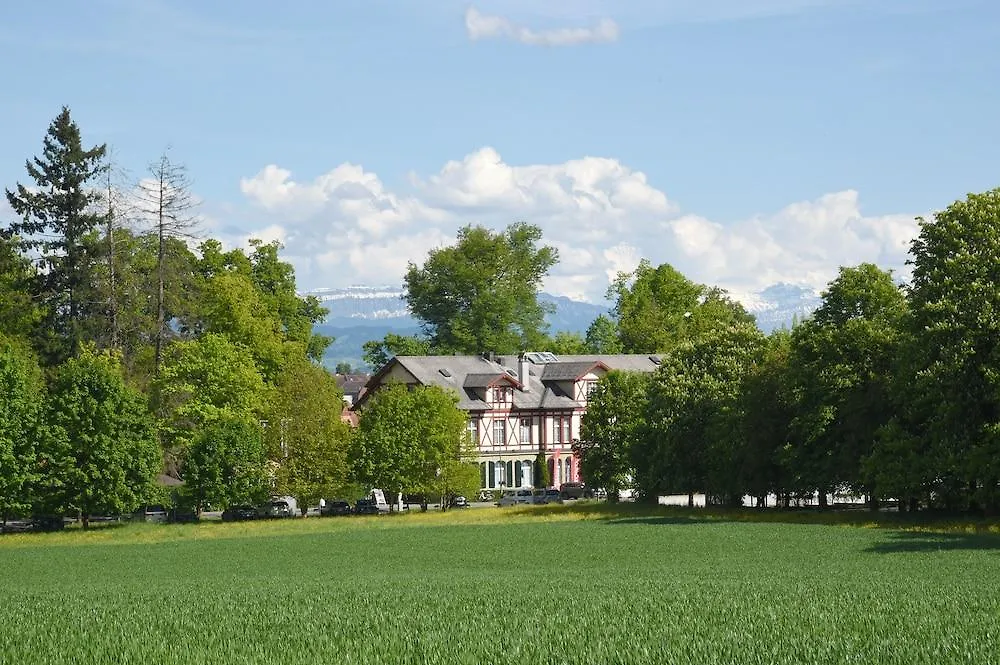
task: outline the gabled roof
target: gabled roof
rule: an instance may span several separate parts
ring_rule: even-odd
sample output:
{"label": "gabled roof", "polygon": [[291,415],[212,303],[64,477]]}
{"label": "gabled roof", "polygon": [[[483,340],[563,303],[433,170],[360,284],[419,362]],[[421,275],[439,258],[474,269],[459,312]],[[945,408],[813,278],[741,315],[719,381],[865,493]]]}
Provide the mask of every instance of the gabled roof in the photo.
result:
{"label": "gabled roof", "polygon": [[466,388],[486,388],[491,387],[500,383],[508,383],[517,387],[522,386],[519,381],[505,371],[503,372],[481,373],[467,374],[462,386]]}
{"label": "gabled roof", "polygon": [[658,367],[648,355],[621,355],[565,356],[557,357],[556,361],[539,364],[528,363],[527,386],[521,383],[518,376],[518,359],[514,356],[497,357],[493,360],[473,355],[459,356],[397,356],[378,371],[368,382],[368,390],[359,398],[359,406],[365,401],[371,390],[379,385],[398,368],[411,380],[422,385],[433,385],[452,390],[459,395],[459,407],[468,411],[491,410],[492,405],[483,400],[478,391],[500,382],[508,382],[517,387],[513,392],[512,407],[516,410],[541,409],[573,409],[583,406],[561,389],[557,382],[573,381],[598,367],[606,371],[615,370],[650,372]]}
{"label": "gabled roof", "polygon": [[556,381],[574,381],[589,373],[596,367],[608,372],[610,368],[604,363],[600,361],[585,361],[564,361],[546,364],[542,373],[542,380],[545,381],[551,380]]}

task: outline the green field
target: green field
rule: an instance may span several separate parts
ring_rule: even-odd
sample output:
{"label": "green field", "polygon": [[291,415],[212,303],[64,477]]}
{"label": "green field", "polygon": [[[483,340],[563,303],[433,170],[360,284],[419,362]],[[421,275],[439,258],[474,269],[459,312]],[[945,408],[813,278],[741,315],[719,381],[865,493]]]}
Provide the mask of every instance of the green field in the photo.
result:
{"label": "green field", "polygon": [[716,518],[703,520],[681,511],[658,516],[528,509],[519,513],[477,508],[466,512],[363,519],[309,519],[276,523],[146,526],[0,537],[0,662],[24,665],[39,663],[281,663],[741,663],[1000,663],[1000,536],[994,534],[941,534],[848,526],[747,522]]}

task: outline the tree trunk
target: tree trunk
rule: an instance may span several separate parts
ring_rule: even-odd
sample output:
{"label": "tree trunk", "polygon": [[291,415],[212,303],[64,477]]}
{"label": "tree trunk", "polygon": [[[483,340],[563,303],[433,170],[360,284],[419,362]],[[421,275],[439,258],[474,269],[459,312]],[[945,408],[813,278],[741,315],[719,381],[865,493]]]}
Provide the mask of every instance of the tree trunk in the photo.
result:
{"label": "tree trunk", "polygon": [[694,493],[689,491],[688,496],[688,507],[690,508],[694,507]]}
{"label": "tree trunk", "polygon": [[826,510],[829,506],[827,495],[825,488],[819,488],[818,493],[818,502],[820,510]]}
{"label": "tree trunk", "polygon": [[160,198],[158,222],[158,244],[157,267],[157,327],[155,345],[155,351],[154,372],[155,376],[159,376],[162,357],[162,352],[165,320],[164,303],[164,270],[165,248],[165,224],[163,202],[163,188],[164,184],[161,179],[160,190]]}

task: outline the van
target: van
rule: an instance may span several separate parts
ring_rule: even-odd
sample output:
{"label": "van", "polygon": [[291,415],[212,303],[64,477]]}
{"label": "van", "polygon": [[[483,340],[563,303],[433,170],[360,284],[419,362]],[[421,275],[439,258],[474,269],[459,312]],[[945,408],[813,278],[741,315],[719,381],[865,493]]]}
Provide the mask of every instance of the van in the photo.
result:
{"label": "van", "polygon": [[285,496],[283,497],[275,497],[269,502],[262,505],[259,511],[260,516],[264,518],[280,518],[295,517],[299,514],[296,500],[293,497]]}
{"label": "van", "polygon": [[151,522],[168,522],[168,510],[162,505],[154,504],[141,506],[132,514],[132,519],[136,521]]}
{"label": "van", "polygon": [[528,489],[520,489],[516,490],[505,490],[497,506],[525,505],[530,505],[532,502],[532,490]]}

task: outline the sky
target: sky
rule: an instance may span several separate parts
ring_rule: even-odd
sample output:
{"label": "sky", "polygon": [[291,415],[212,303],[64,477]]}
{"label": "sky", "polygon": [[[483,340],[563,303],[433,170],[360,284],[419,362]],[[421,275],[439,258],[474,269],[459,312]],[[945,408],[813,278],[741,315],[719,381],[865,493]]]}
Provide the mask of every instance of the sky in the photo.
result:
{"label": "sky", "polygon": [[[548,292],[597,302],[603,298],[610,279],[646,260],[670,263],[694,281],[724,287],[741,299],[781,281],[820,289],[843,267],[869,260],[906,278],[907,248],[918,231],[917,221],[967,194],[1000,186],[1000,3],[990,0],[336,0],[205,2],[198,0],[11,0],[0,23],[0,60],[8,64],[0,110],[0,184],[27,183],[24,160],[40,152],[45,129],[63,105],[69,106],[87,144],[107,143],[118,166],[136,181],[164,150],[189,169],[205,234],[237,247],[251,237],[282,241],[301,288],[399,284],[409,261],[421,263],[431,249],[450,245],[463,224],[482,224],[498,230],[517,220],[537,224],[561,258],[543,285]],[[2,201],[0,223],[12,214]]]}

